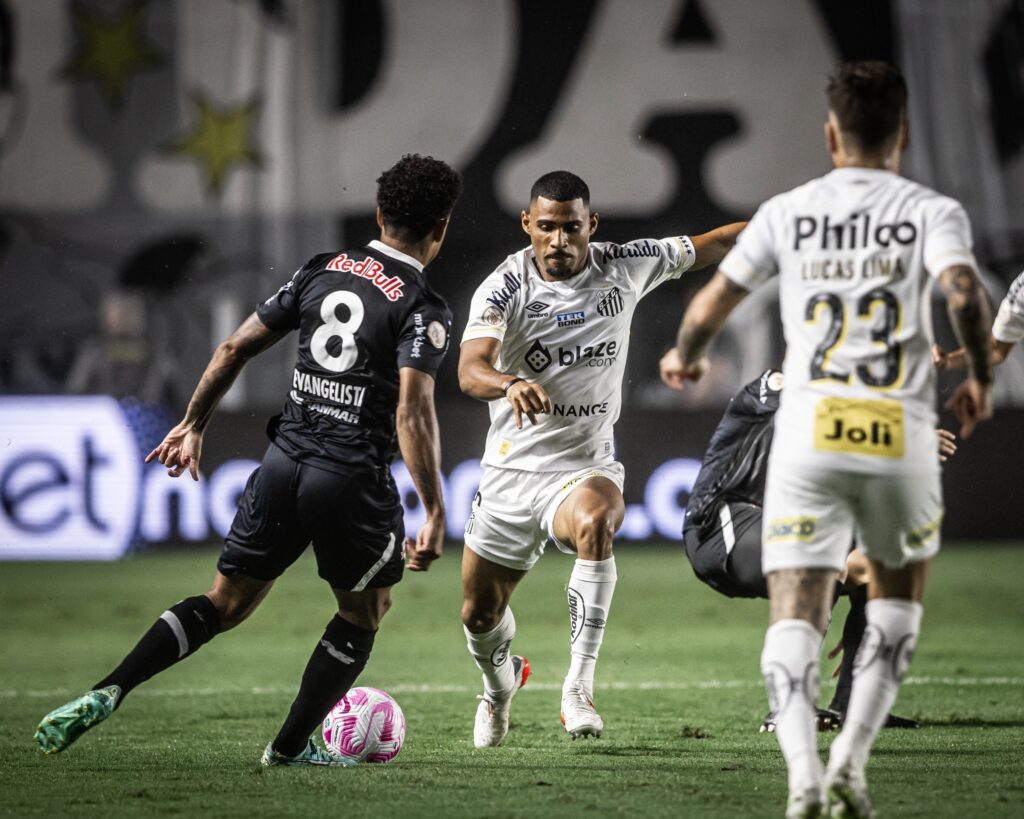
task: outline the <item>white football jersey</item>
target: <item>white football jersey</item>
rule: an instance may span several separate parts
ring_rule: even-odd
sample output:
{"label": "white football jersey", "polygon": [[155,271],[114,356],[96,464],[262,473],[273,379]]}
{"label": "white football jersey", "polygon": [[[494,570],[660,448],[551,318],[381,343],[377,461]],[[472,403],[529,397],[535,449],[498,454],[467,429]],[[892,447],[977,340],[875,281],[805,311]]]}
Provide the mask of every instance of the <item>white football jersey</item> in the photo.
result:
{"label": "white football jersey", "polygon": [[954,264],[976,269],[968,217],[958,202],[885,170],[842,167],[764,203],[719,268],[728,278],[750,290],[773,275],[780,274],[780,302],[787,349],[783,370],[786,388],[780,403],[772,459],[871,473],[910,473],[935,469],[935,377],[930,355],[931,337],[930,280]]}
{"label": "white football jersey", "polygon": [[482,464],[535,472],[566,471],[614,461],[613,426],[620,413],[622,382],[628,348],[631,319],[638,301],[665,280],[677,278],[695,261],[695,251],[689,238],[641,239],[624,244],[590,243],[587,268],[566,281],[545,282],[535,267],[533,250],[528,247],[510,256],[476,289],[462,342],[489,337],[502,342],[497,369],[541,385],[552,400],[552,413],[537,415],[536,426],[523,417],[524,429],[516,429],[513,408],[505,397],[488,402],[491,421]]}
{"label": "white football jersey", "polygon": [[1013,282],[1001,304],[993,324],[992,335],[996,340],[1006,343],[1015,343],[1024,338],[1024,271]]}

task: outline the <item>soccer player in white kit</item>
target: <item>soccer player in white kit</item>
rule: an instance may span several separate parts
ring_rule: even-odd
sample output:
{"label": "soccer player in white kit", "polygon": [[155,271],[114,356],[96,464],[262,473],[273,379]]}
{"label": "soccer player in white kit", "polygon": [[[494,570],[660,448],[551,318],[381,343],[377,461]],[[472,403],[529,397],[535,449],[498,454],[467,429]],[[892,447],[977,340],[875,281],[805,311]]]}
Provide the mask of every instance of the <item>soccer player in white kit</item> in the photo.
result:
{"label": "soccer player in white kit", "polygon": [[621,244],[590,242],[600,217],[590,209],[588,186],[578,177],[563,170],[542,176],[531,189],[530,206],[520,217],[532,244],[507,258],[476,290],[460,351],[459,380],[465,394],[488,402],[491,421],[483,458],[484,472],[466,530],[462,569],[464,599],[462,617],[469,650],[483,674],[484,692],[475,717],[475,747],[497,747],[507,735],[510,700],[530,672],[522,656],[510,656],[509,645],[515,634],[515,619],[508,603],[516,586],[539,558],[548,540],[577,558],[568,583],[571,662],[562,690],[561,721],[572,738],[601,735],[604,725],[593,704],[594,671],[617,577],[611,542],[624,517],[623,466],[615,460],[613,425],[619,413],[631,318],[639,300],[661,284],[687,271],[719,262],[734,243],[743,223],[723,227],[701,235],[639,240]]}
{"label": "soccer player in white kit", "polygon": [[[906,86],[898,70],[882,62],[847,64],[830,80],[825,138],[835,170],[764,203],[708,285],[690,303],[679,332],[680,378],[699,378],[706,368],[703,349],[733,308],[749,291],[775,274],[780,276],[780,302],[786,342],[785,381],[769,463],[763,524],[763,569],[767,578],[772,616],[760,661],[789,775],[787,817],[874,816],[863,776],[869,750],[892,705],[911,658],[919,629],[923,591],[930,561],[937,552],[943,510],[938,463],[934,456],[935,372],[930,360],[931,326],[928,295],[934,278],[947,298],[951,321],[965,349],[968,375],[948,404],[960,419],[964,438],[991,413],[990,320],[986,297],[977,277],[968,220],[960,203],[898,176],[900,155],[907,145]],[[816,750],[814,712],[819,685],[819,654],[837,576],[854,535],[870,561],[867,629],[860,649],[846,718],[824,771]]]}

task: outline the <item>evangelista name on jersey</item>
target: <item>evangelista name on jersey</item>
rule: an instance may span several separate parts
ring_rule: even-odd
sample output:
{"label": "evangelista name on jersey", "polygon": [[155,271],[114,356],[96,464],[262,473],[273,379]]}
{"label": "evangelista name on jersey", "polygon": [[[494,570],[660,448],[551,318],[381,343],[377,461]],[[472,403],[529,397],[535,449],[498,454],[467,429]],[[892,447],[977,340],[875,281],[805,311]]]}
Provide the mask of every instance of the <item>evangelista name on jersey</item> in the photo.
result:
{"label": "evangelista name on jersey", "polygon": [[844,167],[764,202],[719,268],[725,276],[749,290],[778,273],[783,325],[787,347],[784,369],[786,388],[782,396],[771,458],[865,472],[913,473],[934,470],[935,381],[930,352],[932,337],[930,299],[931,279],[955,264],[975,268],[968,217],[958,202],[885,170]]}
{"label": "evangelista name on jersey", "polygon": [[497,368],[541,385],[552,399],[553,413],[537,415],[537,425],[525,421],[523,430],[516,430],[512,407],[505,398],[488,402],[491,422],[482,463],[492,466],[531,471],[567,471],[614,460],[613,426],[620,412],[622,384],[632,316],[639,300],[664,281],[679,277],[696,260],[693,245],[687,236],[642,240],[621,244],[591,243],[586,269],[566,281],[546,282],[537,271],[531,247],[510,256],[476,289],[462,342],[488,337],[502,342]]}

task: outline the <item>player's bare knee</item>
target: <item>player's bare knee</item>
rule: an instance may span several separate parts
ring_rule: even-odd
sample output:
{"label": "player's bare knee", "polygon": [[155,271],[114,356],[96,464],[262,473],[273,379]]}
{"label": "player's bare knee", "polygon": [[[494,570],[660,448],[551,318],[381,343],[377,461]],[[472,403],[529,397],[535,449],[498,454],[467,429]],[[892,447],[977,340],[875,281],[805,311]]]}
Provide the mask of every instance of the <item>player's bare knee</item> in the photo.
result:
{"label": "player's bare knee", "polygon": [[613,540],[617,525],[615,510],[610,509],[595,511],[584,511],[578,512],[575,518],[575,537],[577,552],[580,558],[590,560],[606,560],[612,556]]}
{"label": "player's bare knee", "polygon": [[477,634],[493,630],[500,622],[505,608],[494,602],[490,603],[469,599],[464,599],[461,613],[463,625],[472,633]]}

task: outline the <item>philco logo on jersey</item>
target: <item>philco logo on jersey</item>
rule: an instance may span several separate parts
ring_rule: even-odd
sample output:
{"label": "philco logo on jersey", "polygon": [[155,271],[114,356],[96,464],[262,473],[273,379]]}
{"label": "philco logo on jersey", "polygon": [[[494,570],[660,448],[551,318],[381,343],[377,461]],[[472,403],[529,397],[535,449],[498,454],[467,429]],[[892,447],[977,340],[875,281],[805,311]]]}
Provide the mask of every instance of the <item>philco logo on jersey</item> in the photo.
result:
{"label": "philco logo on jersey", "polygon": [[346,272],[369,280],[392,302],[399,300],[404,295],[402,289],[404,283],[399,277],[387,277],[383,274],[384,268],[383,264],[371,257],[356,261],[348,257],[346,253],[341,253],[325,265],[327,270]]}
{"label": "philco logo on jersey", "polygon": [[769,521],[767,537],[768,542],[785,541],[800,541],[805,542],[813,539],[816,529],[816,519],[809,517],[796,517],[792,518],[777,518]]}
{"label": "philco logo on jersey", "polygon": [[904,245],[912,244],[917,237],[917,227],[909,221],[872,225],[871,213],[854,213],[846,222],[832,223],[827,215],[820,220],[816,217],[808,216],[796,216],[794,250],[800,250],[802,242],[817,238],[821,250],[837,250],[867,248],[871,243],[887,248],[893,243]]}
{"label": "philco logo on jersey", "polygon": [[487,302],[493,305],[504,312],[513,295],[521,289],[522,283],[515,275],[510,272],[506,272],[503,277],[504,286],[491,292],[491,295],[486,298]]}
{"label": "philco logo on jersey", "polygon": [[816,450],[896,458],[902,457],[904,453],[904,430],[902,405],[898,401],[884,400],[848,399],[829,397],[818,402],[815,415],[814,442]]}
{"label": "philco logo on jersey", "polygon": [[580,326],[585,323],[585,311],[578,311],[569,313],[561,314],[555,316],[558,328]]}
{"label": "philco logo on jersey", "polygon": [[541,318],[547,318],[550,314],[547,309],[551,306],[550,305],[540,300],[533,300],[530,304],[526,305],[527,317],[532,319]]}
{"label": "philco logo on jersey", "polygon": [[624,304],[621,292],[618,287],[613,287],[608,293],[602,296],[598,303],[597,310],[598,314],[605,317],[613,317],[623,310]]}

